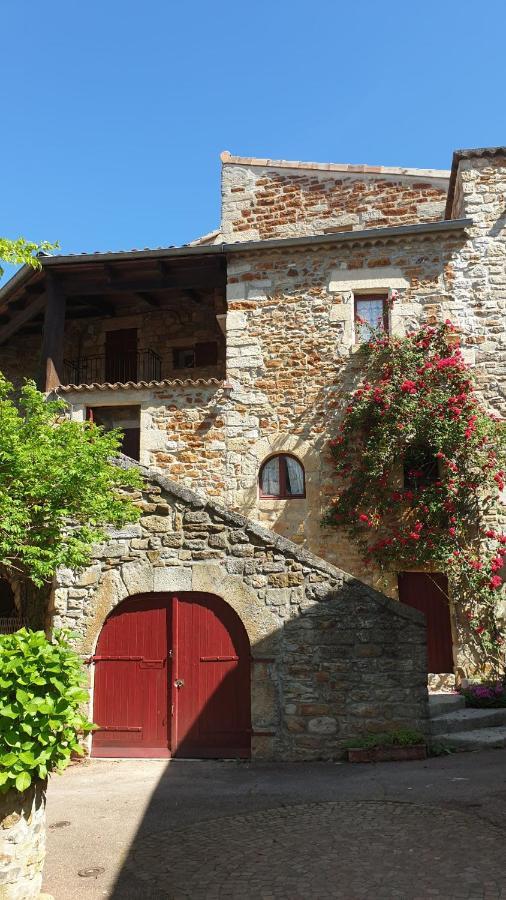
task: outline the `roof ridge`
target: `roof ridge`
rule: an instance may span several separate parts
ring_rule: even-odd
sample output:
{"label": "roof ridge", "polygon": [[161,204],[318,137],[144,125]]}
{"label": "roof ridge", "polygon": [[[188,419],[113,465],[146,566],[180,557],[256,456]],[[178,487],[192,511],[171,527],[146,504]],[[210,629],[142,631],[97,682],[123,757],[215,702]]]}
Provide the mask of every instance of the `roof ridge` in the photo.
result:
{"label": "roof ridge", "polygon": [[374,166],[363,164],[331,163],[323,163],[304,161],[279,160],[264,158],[233,156],[229,151],[224,151],[219,155],[223,164],[229,164],[292,169],[305,169],[319,171],[347,172],[351,174],[382,175],[399,175],[411,177],[427,177],[448,180],[450,176],[450,170],[443,170],[427,168],[396,167],[384,166]]}

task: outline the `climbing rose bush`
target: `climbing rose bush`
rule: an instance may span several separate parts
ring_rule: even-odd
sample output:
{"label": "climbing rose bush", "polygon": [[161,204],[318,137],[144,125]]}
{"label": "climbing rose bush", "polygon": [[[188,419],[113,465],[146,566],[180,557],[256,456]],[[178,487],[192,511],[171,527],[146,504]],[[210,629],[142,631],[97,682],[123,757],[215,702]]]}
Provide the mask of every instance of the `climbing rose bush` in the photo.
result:
{"label": "climbing rose bush", "polygon": [[[502,420],[486,411],[478,399],[474,378],[459,349],[459,337],[450,320],[436,327],[423,327],[404,338],[391,337],[377,331],[358,351],[363,357],[363,380],[346,408],[336,438],[329,442],[338,482],[337,494],[325,518],[325,523],[345,530],[360,546],[366,563],[384,571],[423,567],[448,573],[453,601],[458,603],[469,623],[478,657],[497,669],[502,658],[502,639],[497,626],[496,610],[502,584],[501,572],[506,548],[506,535],[491,526],[505,482],[506,455],[505,434]],[[427,477],[426,458],[433,461],[432,477]],[[403,478],[403,461],[408,467]]]}

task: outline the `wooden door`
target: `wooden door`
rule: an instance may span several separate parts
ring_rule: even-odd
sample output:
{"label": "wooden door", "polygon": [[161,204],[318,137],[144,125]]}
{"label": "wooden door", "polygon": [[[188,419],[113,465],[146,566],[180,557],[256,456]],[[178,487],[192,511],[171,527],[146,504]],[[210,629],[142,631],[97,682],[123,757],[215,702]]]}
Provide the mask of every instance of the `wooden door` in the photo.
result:
{"label": "wooden door", "polygon": [[173,702],[174,708],[172,753],[180,757],[192,758],[199,757],[250,757],[250,647],[245,629],[235,612],[222,600],[212,594],[179,594],[173,601],[174,664],[173,669]]}
{"label": "wooden door", "polygon": [[450,613],[448,602],[448,581],[445,575],[437,573],[403,572],[398,574],[399,599],[404,603],[424,613],[427,625],[427,641],[428,673],[452,673],[454,670]]}
{"label": "wooden door", "polygon": [[107,331],[105,337],[105,381],[111,383],[119,382],[124,383],[129,381],[137,382],[137,328]]}
{"label": "wooden door", "polygon": [[93,734],[92,757],[169,757],[168,681],[170,674],[167,669],[170,625],[169,608],[166,595],[153,595],[126,600],[115,609],[104,623],[93,660],[95,665],[93,720],[101,729]]}

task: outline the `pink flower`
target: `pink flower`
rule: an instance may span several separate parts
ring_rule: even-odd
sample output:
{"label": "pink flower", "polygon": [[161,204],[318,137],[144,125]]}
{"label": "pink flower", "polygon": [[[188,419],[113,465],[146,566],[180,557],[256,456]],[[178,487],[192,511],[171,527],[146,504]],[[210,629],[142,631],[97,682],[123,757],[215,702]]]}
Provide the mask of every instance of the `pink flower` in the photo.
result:
{"label": "pink flower", "polygon": [[417,388],[416,383],[410,380],[405,380],[401,385],[401,390],[406,393],[413,394],[417,393]]}
{"label": "pink flower", "polygon": [[489,584],[490,588],[495,589],[497,589],[501,587],[502,583],[502,579],[499,575],[495,575],[490,579]]}

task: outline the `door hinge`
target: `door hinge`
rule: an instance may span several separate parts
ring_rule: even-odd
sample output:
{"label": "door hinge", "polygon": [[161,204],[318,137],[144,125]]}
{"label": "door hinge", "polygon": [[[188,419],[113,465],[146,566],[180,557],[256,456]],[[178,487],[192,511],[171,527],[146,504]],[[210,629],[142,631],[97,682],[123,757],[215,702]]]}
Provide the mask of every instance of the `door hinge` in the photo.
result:
{"label": "door hinge", "polygon": [[174,704],[172,704],[171,707],[171,716],[175,715],[174,714]]}
{"label": "door hinge", "polygon": [[167,654],[169,658],[171,658],[173,657],[173,653],[172,649],[169,649]]}

